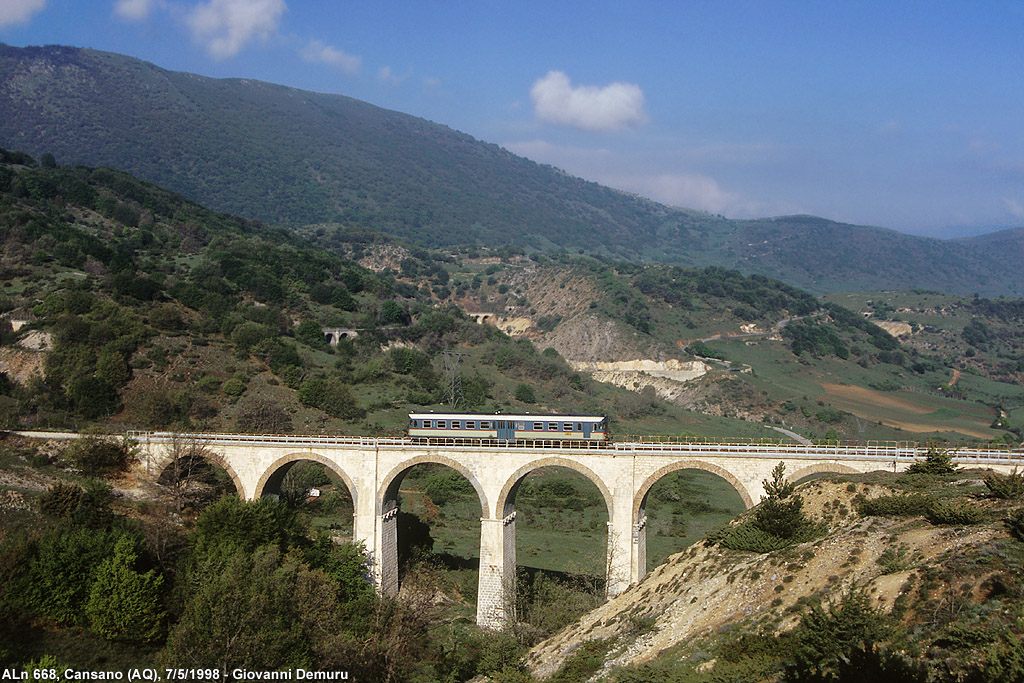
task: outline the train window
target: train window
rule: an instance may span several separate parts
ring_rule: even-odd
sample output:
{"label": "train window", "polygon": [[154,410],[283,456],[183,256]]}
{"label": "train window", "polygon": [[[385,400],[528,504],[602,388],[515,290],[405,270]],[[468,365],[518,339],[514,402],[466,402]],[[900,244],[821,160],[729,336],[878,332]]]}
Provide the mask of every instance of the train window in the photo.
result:
{"label": "train window", "polygon": [[447,425],[446,421],[442,420],[438,420],[437,423],[437,428],[440,429],[446,429]]}
{"label": "train window", "polygon": [[580,423],[576,423],[576,427],[575,430],[578,431],[582,431],[582,424]]}
{"label": "train window", "polygon": [[520,430],[525,430],[525,422],[520,420],[517,424],[517,429]]}
{"label": "train window", "polygon": [[548,431],[557,431],[558,425],[557,423],[553,422],[549,422],[547,426],[548,427]]}
{"label": "train window", "polygon": [[459,421],[452,421],[451,426],[454,429],[460,429],[461,427],[461,422]]}
{"label": "train window", "polygon": [[539,422],[534,422],[533,425],[533,430],[536,431],[542,431],[543,429],[543,423]]}
{"label": "train window", "polygon": [[572,423],[567,422],[563,422],[565,423],[562,423],[562,431],[572,431]]}
{"label": "train window", "polygon": [[488,421],[481,421],[480,424],[480,428],[483,429],[490,429],[492,424]]}
{"label": "train window", "polygon": [[476,422],[474,421],[466,421],[466,429],[475,429],[476,427]]}
{"label": "train window", "polygon": [[432,424],[430,420],[424,420],[421,425],[425,428],[431,428]]}

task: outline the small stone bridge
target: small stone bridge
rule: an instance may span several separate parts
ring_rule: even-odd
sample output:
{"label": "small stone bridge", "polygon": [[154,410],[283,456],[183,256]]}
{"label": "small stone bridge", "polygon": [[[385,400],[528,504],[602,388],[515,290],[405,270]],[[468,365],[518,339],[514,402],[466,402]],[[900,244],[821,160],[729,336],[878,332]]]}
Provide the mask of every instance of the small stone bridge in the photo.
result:
{"label": "small stone bridge", "polygon": [[[142,448],[142,466],[157,478],[170,463],[172,440],[186,438],[196,441],[231,476],[240,497],[253,500],[278,491],[285,472],[298,461],[315,461],[335,472],[346,485],[354,501],[354,538],[366,546],[375,583],[390,595],[398,591],[397,534],[398,492],[403,477],[412,466],[433,462],[459,471],[475,488],[481,507],[480,559],[477,622],[493,628],[504,623],[515,576],[515,495],[525,476],[540,467],[561,466],[581,473],[599,489],[608,510],[607,591],[613,596],[644,576],[646,565],[646,498],[652,486],[661,478],[679,469],[701,469],[722,477],[734,487],[748,508],[757,503],[764,494],[762,482],[781,461],[793,482],[815,473],[861,473],[878,470],[901,471],[925,455],[927,449],[910,442],[822,446],[785,443],[695,443],[638,441],[587,448],[578,443],[542,442],[525,447],[495,441],[464,444],[442,438],[419,444],[405,438],[370,438],[212,434],[132,433]],[[960,448],[955,457],[956,463],[1007,472],[1024,463],[1024,451]]]}

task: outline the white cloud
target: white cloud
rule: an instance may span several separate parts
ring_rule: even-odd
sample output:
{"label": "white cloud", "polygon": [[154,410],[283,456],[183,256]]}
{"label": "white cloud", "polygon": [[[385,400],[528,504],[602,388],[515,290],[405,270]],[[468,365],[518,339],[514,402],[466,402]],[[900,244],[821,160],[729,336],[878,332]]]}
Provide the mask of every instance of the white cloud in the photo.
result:
{"label": "white cloud", "polygon": [[618,81],[605,86],[573,86],[568,76],[562,71],[551,71],[534,83],[530,92],[536,116],[546,122],[594,131],[612,131],[646,123],[647,116],[644,110],[644,94],[638,85]]}
{"label": "white cloud", "polygon": [[123,20],[128,21],[141,21],[147,19],[156,4],[155,0],[117,0],[114,4],[114,13]]}
{"label": "white cloud", "polygon": [[399,85],[405,81],[409,77],[410,73],[407,73],[403,75],[395,74],[390,66],[382,66],[378,71],[378,78],[385,83],[395,86]]}
{"label": "white cloud", "polygon": [[1020,219],[1024,219],[1024,204],[1013,199],[1009,198],[1004,198],[1004,202],[1009,213],[1015,218]]}
{"label": "white cloud", "polygon": [[681,207],[692,208],[713,213],[721,213],[733,215],[750,215],[753,207],[736,194],[722,189],[714,179],[703,175],[691,173],[681,174],[661,174],[649,176],[638,176],[619,178],[615,185],[638,193],[665,204]]}
{"label": "white cloud", "polygon": [[318,40],[311,40],[299,53],[302,59],[308,62],[326,64],[337,68],[348,75],[357,75],[361,69],[362,61],[360,57],[347,54],[341,50],[325,44]]}
{"label": "white cloud", "polygon": [[44,9],[46,4],[46,0],[3,0],[0,3],[0,27],[8,25],[27,22],[32,15]]}
{"label": "white cloud", "polygon": [[186,21],[192,31],[194,39],[204,45],[208,53],[215,58],[220,59],[234,56],[254,39],[268,40],[277,30],[278,24],[287,7],[284,0],[211,0],[195,7],[187,14]]}

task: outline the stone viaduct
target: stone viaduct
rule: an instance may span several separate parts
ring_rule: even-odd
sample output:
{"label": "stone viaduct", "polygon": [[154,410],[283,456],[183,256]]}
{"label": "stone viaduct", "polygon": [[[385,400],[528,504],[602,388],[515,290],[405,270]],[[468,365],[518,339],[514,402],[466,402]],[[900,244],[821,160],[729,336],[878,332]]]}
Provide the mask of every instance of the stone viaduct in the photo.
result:
{"label": "stone viaduct", "polygon": [[[646,497],[652,486],[661,478],[679,469],[699,469],[714,473],[731,483],[749,508],[758,502],[764,493],[762,482],[779,462],[784,462],[791,481],[819,472],[860,473],[877,470],[900,471],[924,455],[924,449],[908,442],[860,446],[819,446],[795,444],[663,443],[613,443],[601,448],[567,447],[554,442],[528,448],[497,444],[464,445],[448,440],[432,440],[425,445],[400,438],[373,438],[141,433],[133,434],[141,446],[143,468],[156,477],[170,464],[170,441],[187,437],[203,445],[205,455],[228,471],[241,498],[254,499],[276,492],[288,468],[298,461],[315,461],[334,471],[347,486],[354,502],[354,538],[366,546],[375,583],[390,595],[398,591],[397,540],[398,490],[405,473],[416,464],[437,463],[458,471],[472,484],[480,500],[481,518],[477,622],[495,628],[506,621],[507,596],[512,594],[516,563],[515,550],[516,491],[527,474],[541,467],[560,466],[581,473],[599,489],[608,510],[607,591],[613,596],[644,577],[646,565]],[[1005,472],[1024,462],[1024,453],[977,449],[960,449],[955,461]]]}

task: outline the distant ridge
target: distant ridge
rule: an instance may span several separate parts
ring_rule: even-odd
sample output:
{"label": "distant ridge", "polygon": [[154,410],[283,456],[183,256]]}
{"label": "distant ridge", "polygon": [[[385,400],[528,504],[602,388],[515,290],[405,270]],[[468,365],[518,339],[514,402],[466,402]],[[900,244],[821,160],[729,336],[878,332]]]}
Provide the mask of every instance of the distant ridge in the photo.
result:
{"label": "distant ridge", "polygon": [[134,58],[87,49],[56,46],[17,48],[0,44],[0,146],[34,154],[53,153],[61,163],[113,166],[166,186],[210,207],[285,226],[332,223],[373,228],[424,246],[472,243],[589,252],[634,260],[659,261],[695,266],[719,265],[772,276],[815,291],[920,287],[960,293],[1024,294],[1019,265],[1024,259],[1024,229],[959,240],[921,238],[879,228],[863,228],[807,216],[737,221],[667,206],[574,177],[440,125],[343,96],[315,93],[248,79],[217,79],[166,70]]}

